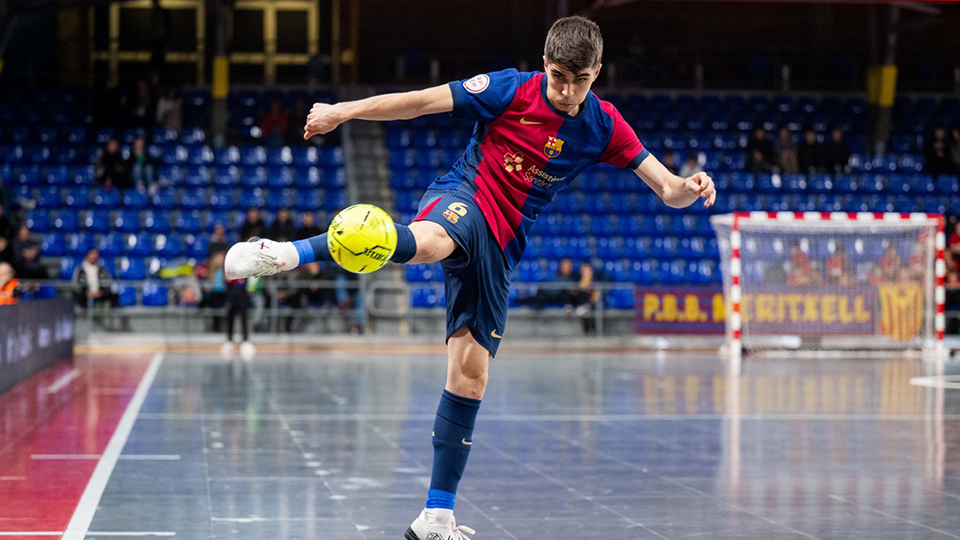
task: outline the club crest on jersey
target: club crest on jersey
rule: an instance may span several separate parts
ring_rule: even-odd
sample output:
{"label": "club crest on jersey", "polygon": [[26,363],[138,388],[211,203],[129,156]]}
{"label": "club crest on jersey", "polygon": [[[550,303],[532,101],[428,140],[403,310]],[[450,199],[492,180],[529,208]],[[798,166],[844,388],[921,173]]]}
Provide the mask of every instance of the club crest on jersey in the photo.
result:
{"label": "club crest on jersey", "polygon": [[469,92],[474,94],[482,92],[488,87],[490,80],[489,76],[485,74],[481,74],[467,80],[463,84],[464,88]]}
{"label": "club crest on jersey", "polygon": [[544,147],[544,153],[549,159],[556,158],[561,152],[564,141],[555,137],[551,136],[548,140]]}

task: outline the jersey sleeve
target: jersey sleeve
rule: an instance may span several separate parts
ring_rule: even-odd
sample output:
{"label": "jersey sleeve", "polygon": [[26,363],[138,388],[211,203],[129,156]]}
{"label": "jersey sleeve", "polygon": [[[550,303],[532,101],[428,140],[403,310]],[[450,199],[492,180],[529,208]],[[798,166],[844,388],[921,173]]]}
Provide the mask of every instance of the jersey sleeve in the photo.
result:
{"label": "jersey sleeve", "polygon": [[601,156],[600,161],[619,167],[632,170],[637,168],[642,161],[650,154],[643,146],[633,129],[623,118],[617,109],[611,104],[604,102],[603,109],[612,119],[613,123],[612,134],[605,150]]}
{"label": "jersey sleeve", "polygon": [[502,71],[482,74],[466,79],[449,83],[453,97],[454,105],[452,115],[456,117],[472,120],[482,123],[489,123],[501,116],[511,103],[520,84],[520,74],[515,68]]}

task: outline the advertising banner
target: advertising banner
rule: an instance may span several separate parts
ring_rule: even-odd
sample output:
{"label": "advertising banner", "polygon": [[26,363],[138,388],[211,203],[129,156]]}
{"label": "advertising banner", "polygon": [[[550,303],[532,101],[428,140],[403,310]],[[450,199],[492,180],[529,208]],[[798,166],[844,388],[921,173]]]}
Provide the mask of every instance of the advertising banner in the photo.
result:
{"label": "advertising banner", "polygon": [[0,394],[59,360],[71,355],[73,351],[74,327],[73,305],[68,299],[49,299],[0,306]]}

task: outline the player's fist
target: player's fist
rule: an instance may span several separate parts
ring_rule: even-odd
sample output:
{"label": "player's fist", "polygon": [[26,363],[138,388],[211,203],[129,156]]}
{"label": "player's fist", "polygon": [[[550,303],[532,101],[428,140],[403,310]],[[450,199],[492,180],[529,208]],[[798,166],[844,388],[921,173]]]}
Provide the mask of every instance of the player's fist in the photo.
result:
{"label": "player's fist", "polygon": [[341,113],[340,108],[337,104],[331,104],[315,103],[307,117],[304,129],[304,139],[306,140],[315,135],[328,133],[334,129],[344,121]]}
{"label": "player's fist", "polygon": [[705,199],[704,206],[709,207],[714,204],[716,197],[716,191],[714,183],[711,177],[704,172],[699,172],[685,179],[684,185],[685,189],[688,193],[695,194],[700,198]]}

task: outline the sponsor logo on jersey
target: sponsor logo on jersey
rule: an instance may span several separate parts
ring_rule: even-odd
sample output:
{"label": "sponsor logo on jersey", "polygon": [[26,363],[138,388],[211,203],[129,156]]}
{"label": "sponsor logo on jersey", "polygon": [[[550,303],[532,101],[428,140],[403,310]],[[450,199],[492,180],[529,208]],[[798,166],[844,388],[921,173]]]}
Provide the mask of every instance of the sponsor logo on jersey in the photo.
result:
{"label": "sponsor logo on jersey", "polygon": [[523,170],[522,163],[524,160],[523,154],[518,152],[517,154],[511,153],[507,153],[503,155],[504,162],[503,166],[508,172],[521,171]]}
{"label": "sponsor logo on jersey", "polygon": [[564,141],[555,137],[550,136],[548,140],[544,147],[544,153],[549,159],[555,158],[560,155]]}
{"label": "sponsor logo on jersey", "polygon": [[498,334],[496,329],[495,329],[491,331],[491,335],[493,338],[500,339],[502,338],[502,336]]}
{"label": "sponsor logo on jersey", "polygon": [[481,74],[465,81],[463,85],[466,90],[471,93],[479,93],[485,90],[489,85],[490,80],[488,75],[485,74]]}
{"label": "sponsor logo on jersey", "polygon": [[545,172],[534,164],[524,173],[524,179],[534,185],[544,188],[550,188],[553,183],[564,181],[566,177],[557,177]]}
{"label": "sponsor logo on jersey", "polygon": [[539,125],[543,124],[543,122],[531,121],[527,121],[523,116],[520,120],[520,124],[525,125]]}

